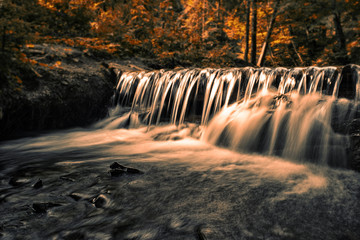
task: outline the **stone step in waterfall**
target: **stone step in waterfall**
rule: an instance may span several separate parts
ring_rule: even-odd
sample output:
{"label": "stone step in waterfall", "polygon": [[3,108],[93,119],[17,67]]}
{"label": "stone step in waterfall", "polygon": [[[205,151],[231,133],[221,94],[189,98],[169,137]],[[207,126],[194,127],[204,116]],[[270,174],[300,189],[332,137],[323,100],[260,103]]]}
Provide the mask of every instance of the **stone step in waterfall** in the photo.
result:
{"label": "stone step in waterfall", "polygon": [[[263,154],[280,156],[286,158],[340,167],[353,167],[354,162],[357,157],[354,153],[358,147],[354,142],[360,115],[360,65],[347,65],[342,67],[264,68],[245,67],[247,68],[205,69],[187,69],[129,72],[123,72],[119,75],[119,79],[114,97],[114,105],[129,109],[128,115],[121,117],[127,120],[126,124],[134,126],[140,123],[152,125],[161,123],[180,124],[187,122],[195,122],[204,128],[202,139],[211,143],[237,151],[246,152],[258,152]],[[123,124],[119,127],[124,127],[124,121],[117,120]]]}

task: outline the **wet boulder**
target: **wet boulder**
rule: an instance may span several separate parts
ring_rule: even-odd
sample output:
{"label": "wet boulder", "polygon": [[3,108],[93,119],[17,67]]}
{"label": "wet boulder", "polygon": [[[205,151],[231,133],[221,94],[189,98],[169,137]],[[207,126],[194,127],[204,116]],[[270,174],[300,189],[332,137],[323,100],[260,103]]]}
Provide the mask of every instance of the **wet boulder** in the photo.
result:
{"label": "wet boulder", "polygon": [[119,168],[115,169],[111,169],[109,172],[112,177],[117,177],[122,175],[126,173],[126,171],[122,169],[118,169]]}
{"label": "wet boulder", "polygon": [[356,85],[359,80],[359,76],[358,74],[360,70],[359,66],[350,64],[352,65],[347,65],[343,67],[341,74],[341,82],[339,87],[338,98],[356,99]]}
{"label": "wet boulder", "polygon": [[119,164],[120,163],[115,162],[111,164],[110,167],[112,169],[125,169],[125,167],[124,166]]}
{"label": "wet boulder", "polygon": [[43,183],[41,179],[39,179],[33,186],[34,189],[38,189],[43,187]]}
{"label": "wet boulder", "polygon": [[124,166],[116,162],[115,162],[110,165],[111,170],[108,172],[112,175],[110,176],[117,177],[126,174],[143,174],[143,172],[135,168],[127,167]]}
{"label": "wet boulder", "polygon": [[83,198],[81,196],[75,193],[70,194],[68,196],[74,200],[77,201],[81,200]]}
{"label": "wet boulder", "polygon": [[93,205],[97,208],[102,208],[106,206],[108,202],[108,198],[103,194],[101,194],[96,197],[91,200],[93,201],[91,201]]}
{"label": "wet boulder", "polygon": [[48,202],[46,203],[34,203],[32,204],[32,208],[35,213],[46,213],[46,211],[50,208],[60,206],[62,205],[55,203]]}

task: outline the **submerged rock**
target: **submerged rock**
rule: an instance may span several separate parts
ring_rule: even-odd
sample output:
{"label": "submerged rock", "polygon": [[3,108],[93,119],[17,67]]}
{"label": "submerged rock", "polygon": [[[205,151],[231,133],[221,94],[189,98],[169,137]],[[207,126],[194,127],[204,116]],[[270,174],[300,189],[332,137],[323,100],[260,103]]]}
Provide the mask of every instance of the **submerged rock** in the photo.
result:
{"label": "submerged rock", "polygon": [[121,169],[125,169],[125,167],[124,166],[119,164],[120,163],[115,162],[111,164],[110,167],[111,169],[115,169],[120,168]]}
{"label": "submerged rock", "polygon": [[46,211],[50,208],[54,207],[61,206],[60,204],[53,203],[47,202],[49,203],[33,203],[32,208],[33,209],[35,213],[46,213]]}
{"label": "submerged rock", "polygon": [[143,172],[137,169],[129,167],[126,167],[116,162],[115,162],[110,165],[111,170],[108,172],[112,175],[110,176],[116,177],[120,176],[124,174],[143,174]]}
{"label": "submerged rock", "polygon": [[60,179],[65,181],[74,182],[76,181],[72,178],[65,176],[60,176]]}
{"label": "submerged rock", "polygon": [[19,186],[20,184],[17,180],[16,178],[12,177],[11,177],[8,183],[12,186]]}
{"label": "submerged rock", "polygon": [[34,189],[38,189],[43,187],[43,183],[41,179],[39,179],[33,186]]}
{"label": "submerged rock", "polygon": [[69,196],[69,197],[76,201],[79,201],[82,197],[74,193],[71,194],[67,196]]}
{"label": "submerged rock", "polygon": [[113,169],[109,171],[112,177],[117,177],[122,175],[126,173],[126,171],[122,169]]}
{"label": "submerged rock", "polygon": [[63,237],[64,240],[83,240],[87,239],[85,234],[81,232],[74,232],[70,233]]}
{"label": "submerged rock", "polygon": [[102,207],[106,206],[107,202],[108,202],[108,198],[105,195],[101,194],[100,195],[92,199],[92,202],[96,208],[104,208]]}
{"label": "submerged rock", "polygon": [[197,240],[205,240],[207,239],[203,232],[202,233],[202,228],[201,230],[202,226],[201,225],[197,225],[199,226],[196,226],[194,230],[195,232],[195,236]]}
{"label": "submerged rock", "polygon": [[134,168],[128,168],[130,167],[126,168],[126,172],[130,174],[143,174],[143,172],[139,170]]}

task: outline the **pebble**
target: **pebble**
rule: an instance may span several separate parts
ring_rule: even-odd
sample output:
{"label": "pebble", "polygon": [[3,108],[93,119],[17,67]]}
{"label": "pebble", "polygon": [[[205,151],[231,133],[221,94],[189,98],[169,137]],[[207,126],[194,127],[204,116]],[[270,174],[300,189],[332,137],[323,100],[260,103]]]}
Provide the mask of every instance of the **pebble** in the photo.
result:
{"label": "pebble", "polygon": [[17,186],[21,183],[17,182],[17,179],[13,177],[11,177],[9,181],[9,184],[12,186]]}
{"label": "pebble", "polygon": [[38,189],[43,187],[43,183],[41,179],[39,179],[33,186],[34,189]]}
{"label": "pebble", "polygon": [[107,202],[107,200],[106,196],[105,196],[101,194],[100,195],[93,199],[92,202],[94,204],[96,208],[101,208],[105,206]]}
{"label": "pebble", "polygon": [[46,213],[46,211],[50,208],[58,206],[62,206],[60,204],[52,203],[33,203],[32,207],[35,213]]}
{"label": "pebble", "polygon": [[82,197],[76,194],[73,193],[67,196],[71,197],[73,200],[78,201],[82,198]]}

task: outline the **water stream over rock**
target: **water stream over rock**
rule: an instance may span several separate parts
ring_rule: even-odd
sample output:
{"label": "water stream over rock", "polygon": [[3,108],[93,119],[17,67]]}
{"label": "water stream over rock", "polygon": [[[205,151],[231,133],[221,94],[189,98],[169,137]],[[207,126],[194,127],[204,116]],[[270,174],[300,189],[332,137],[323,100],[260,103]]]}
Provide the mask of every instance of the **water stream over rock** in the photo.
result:
{"label": "water stream over rock", "polygon": [[[360,117],[360,67],[356,65],[349,65],[342,68],[332,67],[314,67],[289,69],[283,68],[269,69],[265,68],[217,69],[190,69],[168,71],[138,72],[123,73],[119,78],[114,101],[121,106],[131,106],[131,112],[125,118],[129,117],[132,127],[140,122],[151,125],[166,122],[173,124],[182,124],[186,122],[194,122],[200,124],[205,129],[202,139],[211,143],[242,152],[259,152],[264,154],[275,155],[295,160],[316,162],[333,166],[348,167],[351,157],[349,151],[350,146],[349,129],[351,122]],[[119,119],[110,125],[116,127],[117,122],[125,123]]]}
{"label": "water stream over rock", "polygon": [[81,128],[45,133],[38,136],[0,142],[0,237],[4,239],[360,239],[360,174],[352,169],[359,136],[359,66],[349,65],[344,67],[276,69],[261,68],[225,69],[187,69],[121,73],[108,117],[86,129]]}

